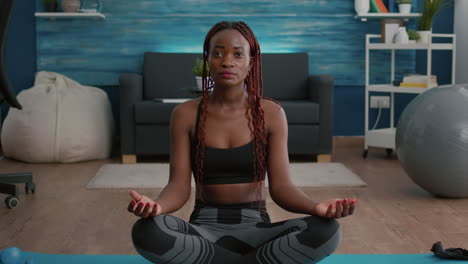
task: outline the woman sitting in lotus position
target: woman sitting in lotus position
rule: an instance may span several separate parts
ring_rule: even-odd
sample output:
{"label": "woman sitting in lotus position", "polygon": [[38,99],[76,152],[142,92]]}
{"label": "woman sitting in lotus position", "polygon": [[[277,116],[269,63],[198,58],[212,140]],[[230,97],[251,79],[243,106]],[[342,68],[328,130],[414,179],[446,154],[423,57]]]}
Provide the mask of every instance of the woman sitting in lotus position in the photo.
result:
{"label": "woman sitting in lotus position", "polygon": [[[262,96],[263,88],[260,49],[256,38],[250,28],[243,22],[221,22],[214,25],[206,36],[203,48],[204,78],[202,96],[176,106],[172,113],[170,130],[171,136],[170,171],[168,183],[155,201],[130,189],[131,201],[127,209],[141,218],[133,226],[132,237],[135,248],[145,258],[156,263],[316,263],[336,250],[340,241],[340,226],[335,219],[353,214],[357,199],[332,199],[321,202],[314,201],[291,182],[288,169],[289,163],[287,147],[288,132],[285,112],[279,104]],[[271,223],[265,207],[265,178],[268,171],[269,189],[272,200],[285,210],[310,216],[275,223]],[[191,175],[193,171],[196,184],[196,204],[188,222],[168,214],[178,210],[188,201],[191,190]]]}

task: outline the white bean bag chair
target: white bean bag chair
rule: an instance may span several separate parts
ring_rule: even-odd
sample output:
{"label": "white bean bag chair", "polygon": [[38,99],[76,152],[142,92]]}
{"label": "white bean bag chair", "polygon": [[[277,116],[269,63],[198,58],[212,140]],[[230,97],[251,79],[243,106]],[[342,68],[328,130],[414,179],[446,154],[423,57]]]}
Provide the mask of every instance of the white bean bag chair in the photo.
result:
{"label": "white bean bag chair", "polygon": [[18,93],[18,101],[24,106],[22,110],[11,108],[3,124],[1,138],[4,155],[10,158],[33,163],[60,162],[65,163],[107,158],[110,156],[114,131],[114,120],[112,114],[111,106],[106,93],[97,87],[84,86],[58,73],[41,71],[37,73],[34,86]]}

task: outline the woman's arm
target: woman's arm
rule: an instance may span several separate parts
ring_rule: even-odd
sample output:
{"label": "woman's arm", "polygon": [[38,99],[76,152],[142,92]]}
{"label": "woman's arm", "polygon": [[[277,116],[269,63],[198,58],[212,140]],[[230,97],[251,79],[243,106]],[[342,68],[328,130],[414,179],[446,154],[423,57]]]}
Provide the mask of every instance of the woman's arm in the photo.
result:
{"label": "woman's arm", "polygon": [[268,168],[269,192],[274,202],[284,209],[291,212],[304,214],[315,215],[315,207],[318,203],[309,197],[300,189],[293,184],[290,178],[289,171],[289,161],[287,143],[288,135],[287,120],[284,110],[278,105],[274,104],[269,110],[265,111],[268,122],[268,128],[269,134],[268,143]]}
{"label": "woman's arm", "polygon": [[269,188],[270,194],[275,203],[284,209],[291,212],[303,214],[316,215],[328,218],[338,218],[347,216],[353,213],[358,199],[331,199],[321,202],[315,201],[309,197],[299,188],[292,183],[289,172],[289,162],[287,145],[288,133],[286,116],[284,110],[279,106],[275,104],[268,107],[269,111],[265,111],[266,120],[268,120],[269,142],[268,166]]}
{"label": "woman's arm", "polygon": [[161,192],[156,201],[161,208],[161,213],[165,214],[174,212],[178,210],[186,203],[190,196],[191,190],[191,181],[190,138],[190,132],[193,121],[193,102],[187,102],[176,106],[171,115],[170,128],[170,141],[171,145],[170,158],[170,172],[168,184],[166,186]]}

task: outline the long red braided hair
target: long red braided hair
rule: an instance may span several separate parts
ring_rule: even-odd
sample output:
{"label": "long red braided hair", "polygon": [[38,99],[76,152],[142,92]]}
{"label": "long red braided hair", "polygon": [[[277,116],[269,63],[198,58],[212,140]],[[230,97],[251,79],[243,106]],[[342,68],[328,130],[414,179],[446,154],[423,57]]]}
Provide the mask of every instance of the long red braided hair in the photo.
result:
{"label": "long red braided hair", "polygon": [[243,22],[229,22],[223,21],[214,25],[207,34],[204,42],[203,49],[202,97],[201,102],[201,111],[198,129],[198,137],[196,149],[195,166],[196,171],[195,176],[199,197],[196,198],[203,200],[202,189],[202,177],[204,171],[205,135],[204,125],[207,117],[208,94],[213,89],[214,85],[213,79],[209,75],[207,69],[210,40],[215,34],[223,30],[230,29],[234,29],[240,32],[248,42],[250,47],[250,56],[252,59],[252,65],[245,80],[248,96],[248,102],[246,111],[246,115],[253,140],[254,146],[254,179],[257,191],[258,201],[260,201],[261,194],[262,180],[264,180],[266,172],[266,167],[267,151],[266,147],[267,143],[267,133],[264,118],[264,113],[261,107],[261,100],[263,98],[263,89],[262,66],[260,48],[257,40],[253,32],[248,25]]}

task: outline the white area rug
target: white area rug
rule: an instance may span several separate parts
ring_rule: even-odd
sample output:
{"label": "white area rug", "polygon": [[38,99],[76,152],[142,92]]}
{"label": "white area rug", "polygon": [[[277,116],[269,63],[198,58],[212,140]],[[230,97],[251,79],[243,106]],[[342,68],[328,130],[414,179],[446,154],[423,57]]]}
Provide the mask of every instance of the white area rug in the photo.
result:
{"label": "white area rug", "polygon": [[[92,189],[131,188],[162,188],[168,183],[169,169],[169,163],[140,163],[138,164],[106,164],[102,166],[94,177],[88,183],[87,188]],[[292,180],[296,185],[301,187],[350,186],[368,186],[359,177],[340,163],[290,163],[290,173]],[[192,186],[194,186],[194,181],[192,175]]]}

